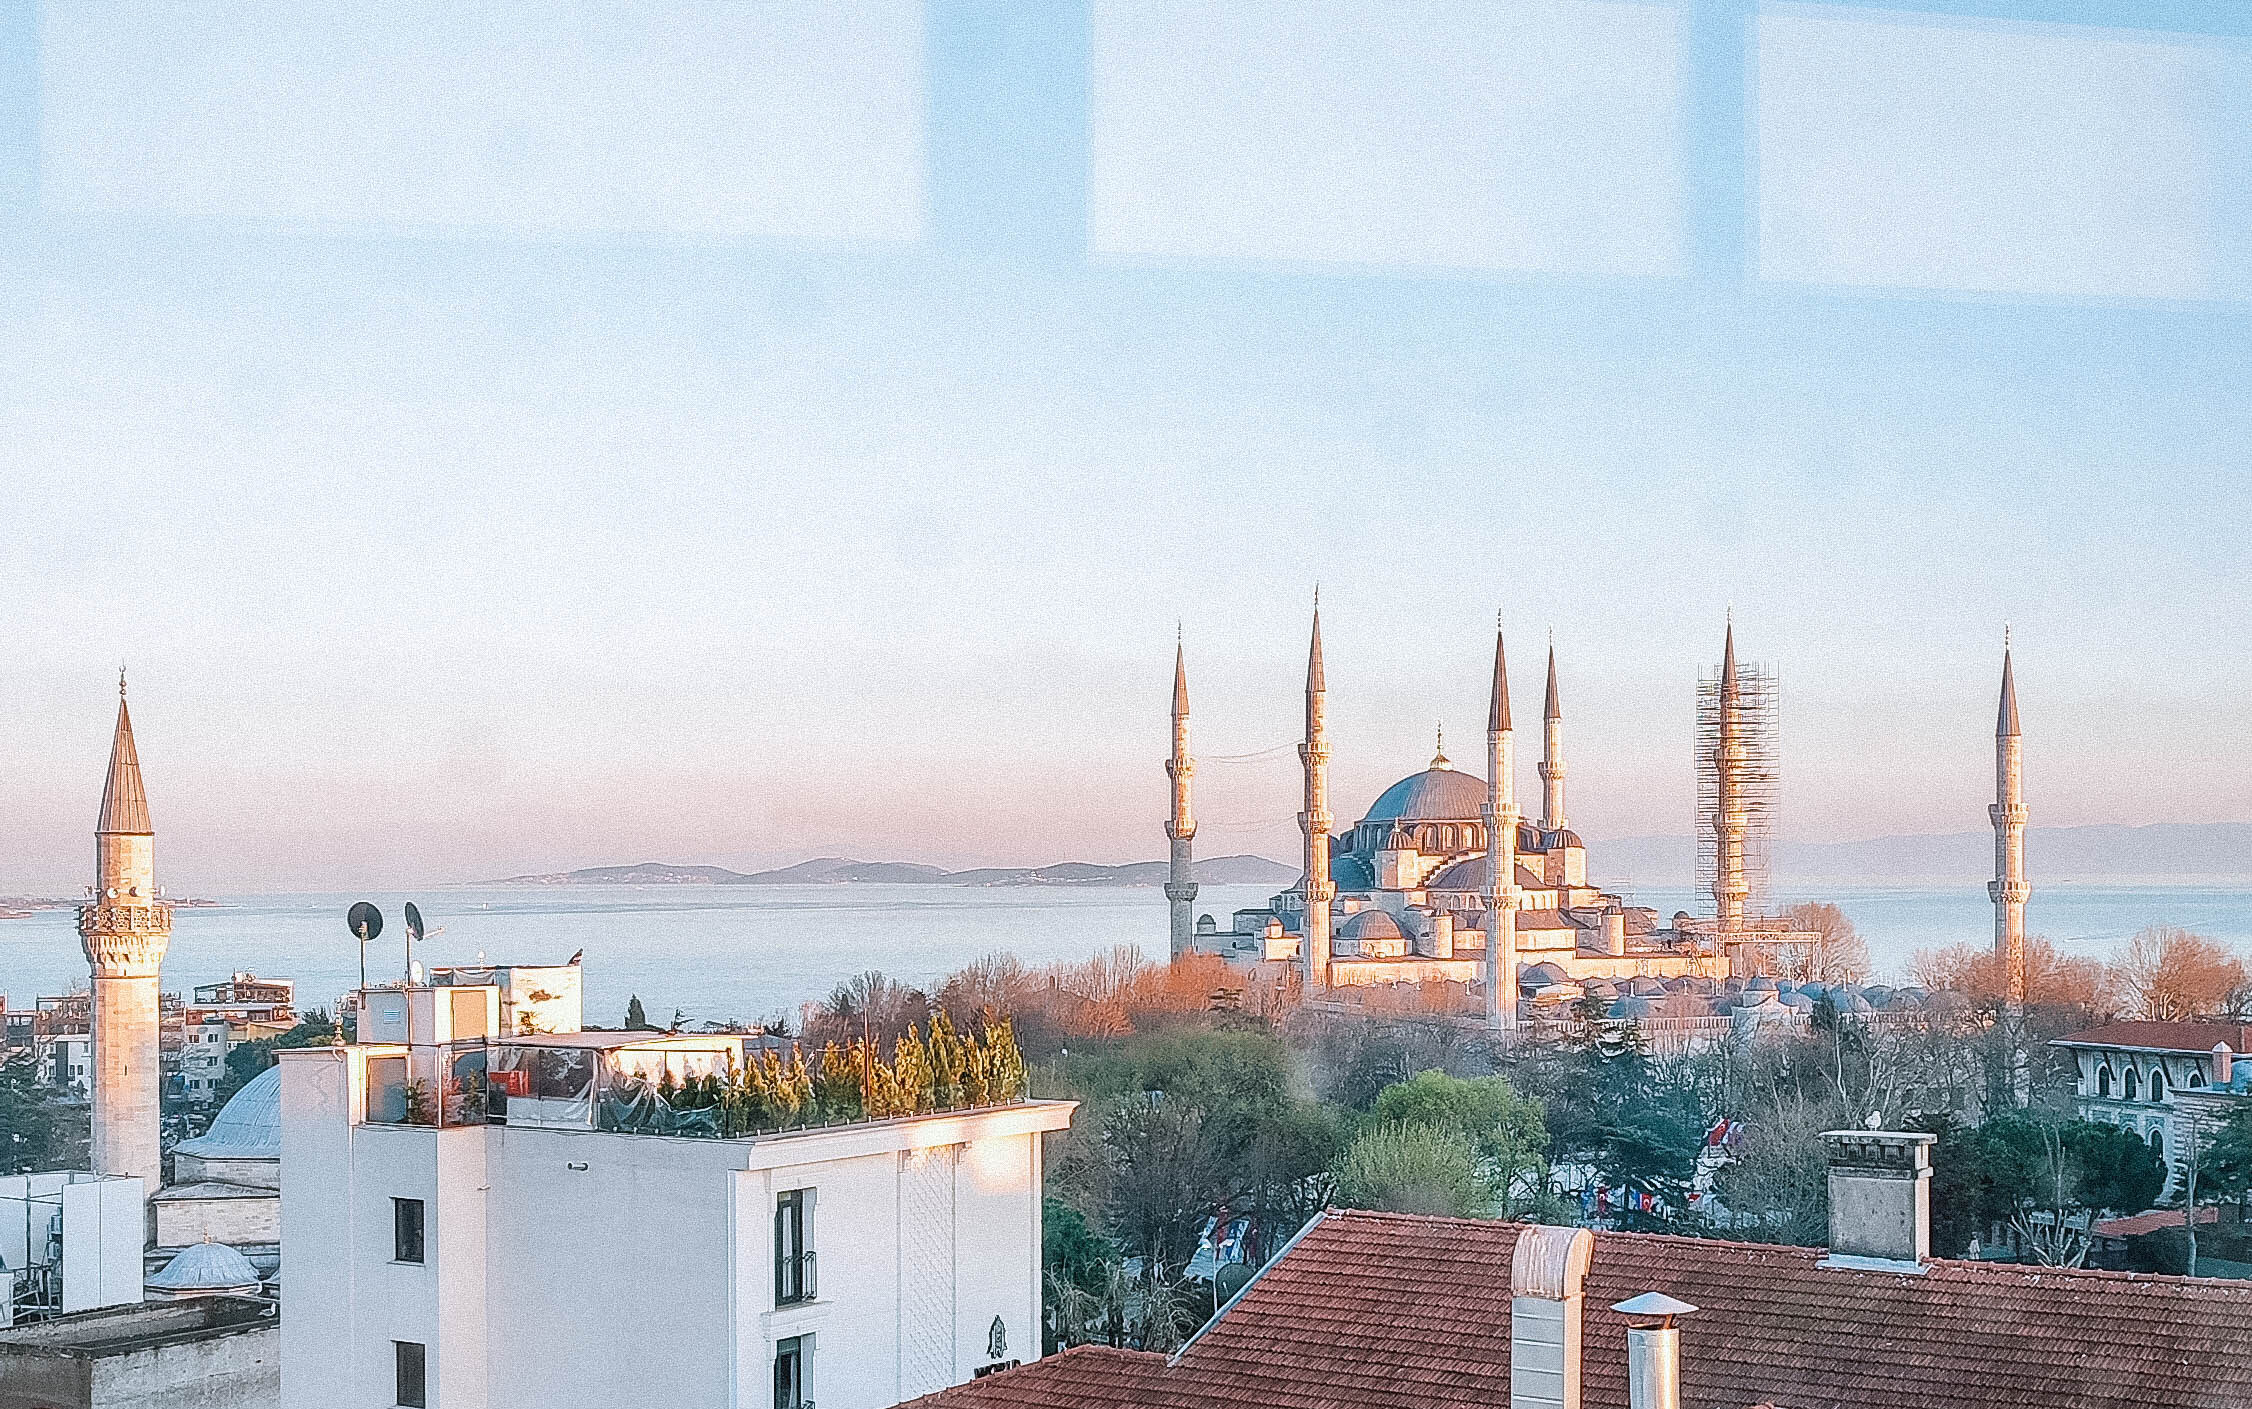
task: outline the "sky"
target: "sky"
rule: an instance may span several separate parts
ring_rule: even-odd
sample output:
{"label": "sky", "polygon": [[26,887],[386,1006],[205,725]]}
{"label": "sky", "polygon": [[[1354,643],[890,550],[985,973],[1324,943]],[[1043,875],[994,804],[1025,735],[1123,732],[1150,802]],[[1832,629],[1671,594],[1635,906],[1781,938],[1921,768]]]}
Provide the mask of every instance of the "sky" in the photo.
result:
{"label": "sky", "polygon": [[333,8],[270,0],[0,0],[0,892],[73,892],[86,878],[120,661],[127,663],[164,879],[176,893],[417,885],[648,858],[751,868],[829,854],[971,866],[1161,856],[1172,643],[1187,643],[1203,853],[1295,854],[1296,775],[1285,745],[1297,737],[1308,606],[1321,588],[1339,825],[1434,748],[1477,768],[1495,612],[1507,625],[1520,719],[1534,719],[1550,633],[1563,679],[1573,824],[1591,843],[1691,829],[1693,692],[1733,608],[1740,648],[1782,680],[1783,834],[1807,842],[1985,827],[2002,625],[2013,628],[2035,825],[2251,819],[2252,618],[2252,19],[2222,3],[1947,3],[1916,12],[1846,4],[1152,0],[510,0]]}

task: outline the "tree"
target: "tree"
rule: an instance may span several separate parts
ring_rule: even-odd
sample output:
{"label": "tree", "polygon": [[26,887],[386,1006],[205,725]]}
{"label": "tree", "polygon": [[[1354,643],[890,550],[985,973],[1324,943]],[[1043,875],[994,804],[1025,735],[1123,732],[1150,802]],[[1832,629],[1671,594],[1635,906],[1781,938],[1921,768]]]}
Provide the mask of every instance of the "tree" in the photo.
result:
{"label": "tree", "polygon": [[644,1006],[637,994],[629,996],[629,1001],[624,1021],[624,1028],[629,1031],[638,1031],[651,1030],[652,1026],[647,1019]]}
{"label": "tree", "polygon": [[1374,1115],[1381,1122],[1455,1131],[1470,1141],[1506,1215],[1513,1214],[1536,1197],[1542,1187],[1548,1136],[1541,1105],[1518,1094],[1503,1075],[1466,1079],[1427,1070],[1381,1091],[1374,1105]]}
{"label": "tree", "polygon": [[28,1052],[0,1064],[0,1175],[87,1167],[90,1111],[86,1105],[63,1099],[63,1092],[38,1080],[36,1059]]}
{"label": "tree", "polygon": [[2111,968],[2123,1003],[2132,1016],[2151,1020],[2172,1021],[2219,1014],[2240,1000],[2252,978],[2243,960],[2218,940],[2176,926],[2151,925],[2138,932],[2122,950]]}
{"label": "tree", "polygon": [[1334,1168],[1335,1201],[1341,1207],[1480,1218],[1491,1212],[1496,1192],[1470,1139],[1457,1129],[1387,1122],[1364,1133],[1349,1145]]}
{"label": "tree", "polygon": [[1870,962],[1867,947],[1850,919],[1835,903],[1805,902],[1791,906],[1781,916],[1787,929],[1815,934],[1816,939],[1803,950],[1789,950],[1775,956],[1777,976],[1799,981],[1816,981],[1826,983],[1858,982],[1867,976]]}

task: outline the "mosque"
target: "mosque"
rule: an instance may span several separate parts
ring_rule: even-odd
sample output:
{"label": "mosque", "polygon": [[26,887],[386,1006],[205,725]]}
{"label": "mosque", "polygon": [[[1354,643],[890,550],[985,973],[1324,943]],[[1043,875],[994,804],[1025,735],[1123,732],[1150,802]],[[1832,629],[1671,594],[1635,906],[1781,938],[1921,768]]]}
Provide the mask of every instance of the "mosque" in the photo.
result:
{"label": "mosque", "polygon": [[1661,926],[1658,914],[1590,881],[1586,845],[1566,822],[1563,720],[1554,649],[1550,648],[1543,715],[1542,806],[1538,820],[1519,817],[1513,789],[1514,733],[1504,645],[1497,627],[1488,727],[1488,777],[1457,768],[1441,749],[1426,768],[1386,787],[1357,822],[1333,836],[1327,785],[1326,690],[1318,606],[1309,651],[1306,736],[1299,748],[1305,779],[1306,866],[1298,882],[1261,908],[1237,911],[1225,933],[1207,916],[1194,920],[1189,848],[1194,833],[1185,659],[1177,648],[1173,702],[1172,813],[1169,822],[1173,951],[1204,950],[1241,962],[1295,963],[1312,988],[1443,980],[1487,986],[1490,1018],[1513,1026],[1516,1004],[1495,998],[1494,972],[1569,979],[1725,977],[1729,967],[1725,948],[1691,927]]}

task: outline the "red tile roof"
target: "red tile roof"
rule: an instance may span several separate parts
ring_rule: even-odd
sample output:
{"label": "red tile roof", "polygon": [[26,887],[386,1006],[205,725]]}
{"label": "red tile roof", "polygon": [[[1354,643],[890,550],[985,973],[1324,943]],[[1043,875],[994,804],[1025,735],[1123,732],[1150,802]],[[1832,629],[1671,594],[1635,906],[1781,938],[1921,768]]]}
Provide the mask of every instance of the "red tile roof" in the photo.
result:
{"label": "red tile roof", "polygon": [[2114,1022],[2054,1039],[2057,1045],[2143,1049],[2179,1053],[2209,1054],[2217,1043],[2227,1043],[2234,1052],[2241,1053],[2252,1047],[2252,1029],[2235,1022],[2212,1020],[2168,1021],[2136,1021]]}
{"label": "red tile roof", "polygon": [[[2096,1222],[2090,1231],[2101,1237],[2129,1238],[2140,1236],[2167,1228],[2184,1227],[2186,1222],[2185,1209],[2155,1210],[2135,1215]],[[2220,1211],[2216,1206],[2198,1208],[2198,1222],[2201,1226],[2218,1223]]]}
{"label": "red tile roof", "polygon": [[[1935,1260],[1923,1275],[1820,1268],[1821,1250],[1642,1234],[1598,1233],[1585,1290],[1584,1409],[1626,1409],[1625,1321],[1607,1307],[1645,1291],[1662,1291],[1703,1308],[1682,1323],[1683,1401],[1690,1409],[1992,1409],[2162,1405],[2174,1409],[2247,1409],[2252,1393],[2252,1283]],[[1507,1407],[1511,1260],[1520,1225],[1355,1212],[1330,1214],[1170,1366],[1161,1356],[1110,1350],[1073,1352],[932,1396],[931,1409],[1443,1409]]]}

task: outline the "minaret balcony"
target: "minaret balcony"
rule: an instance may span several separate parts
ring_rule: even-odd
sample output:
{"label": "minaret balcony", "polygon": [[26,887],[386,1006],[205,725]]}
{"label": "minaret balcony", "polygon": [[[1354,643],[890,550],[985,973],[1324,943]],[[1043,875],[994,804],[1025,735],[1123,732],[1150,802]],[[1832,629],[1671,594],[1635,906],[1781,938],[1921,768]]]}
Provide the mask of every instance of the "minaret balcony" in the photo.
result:
{"label": "minaret balcony", "polygon": [[81,936],[112,935],[124,936],[133,935],[165,936],[169,934],[172,906],[161,902],[138,904],[95,903],[78,907],[78,928]]}
{"label": "minaret balcony", "polygon": [[1989,809],[1990,817],[1996,826],[2023,826],[2029,818],[2029,806],[2023,803],[1990,804]]}

